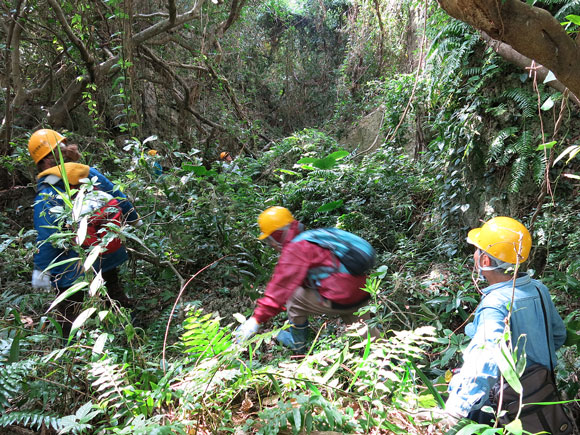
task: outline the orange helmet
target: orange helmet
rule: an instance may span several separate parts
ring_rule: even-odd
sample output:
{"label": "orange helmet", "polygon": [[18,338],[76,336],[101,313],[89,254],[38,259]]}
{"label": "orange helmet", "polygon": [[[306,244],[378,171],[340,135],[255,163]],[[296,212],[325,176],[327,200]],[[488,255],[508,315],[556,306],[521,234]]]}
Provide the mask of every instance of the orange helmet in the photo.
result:
{"label": "orange helmet", "polygon": [[148,155],[153,157],[157,155],[157,150],[152,149],[147,152]]}
{"label": "orange helmet", "polygon": [[225,159],[229,156],[230,156],[230,153],[225,151],[220,153],[220,160],[224,160]]}
{"label": "orange helmet", "polygon": [[54,130],[46,129],[40,129],[33,133],[30,138],[28,144],[29,152],[36,165],[53,150],[58,145],[66,138]]}
{"label": "orange helmet", "polygon": [[488,221],[480,228],[473,229],[468,233],[467,242],[474,245],[478,248],[503,262],[511,264],[522,263],[526,261],[529,255],[531,249],[532,241],[529,231],[517,220],[507,217],[496,217]]}
{"label": "orange helmet", "polygon": [[261,232],[262,232],[258,238],[258,239],[262,240],[270,236],[275,231],[289,224],[294,221],[294,219],[290,211],[284,207],[274,206],[262,212],[258,218],[258,222]]}

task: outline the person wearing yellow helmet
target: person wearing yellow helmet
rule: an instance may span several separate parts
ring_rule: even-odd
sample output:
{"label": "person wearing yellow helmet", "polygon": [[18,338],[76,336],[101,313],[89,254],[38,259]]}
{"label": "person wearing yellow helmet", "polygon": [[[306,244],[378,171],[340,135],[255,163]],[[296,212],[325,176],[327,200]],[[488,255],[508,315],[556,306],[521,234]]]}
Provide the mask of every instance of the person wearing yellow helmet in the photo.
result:
{"label": "person wearing yellow helmet", "polygon": [[[34,203],[34,226],[37,232],[37,250],[34,256],[34,266],[32,281],[32,288],[55,288],[60,294],[71,287],[83,274],[83,267],[74,260],[78,255],[75,250],[61,244],[51,243],[61,224],[57,210],[65,207],[62,195],[66,193],[65,178],[72,188],[77,188],[86,180],[92,180],[96,192],[100,194],[92,196],[93,202],[83,201],[83,209],[104,205],[102,198],[117,201],[124,222],[138,224],[140,220],[135,208],[118,188],[102,174],[94,168],[76,162],[81,158],[77,144],[68,144],[65,136],[53,130],[43,129],[35,131],[30,137],[28,145],[31,157],[36,164],[39,173],[37,177],[37,193]],[[118,277],[117,268],[128,259],[127,253],[117,237],[118,243],[105,245],[103,254],[92,264],[96,272],[102,272],[109,296],[127,307],[128,300],[123,291]],[[74,315],[83,298],[83,292],[77,292],[57,306],[57,311],[62,317],[60,322],[63,329],[63,333],[68,336]],[[60,165],[61,157],[64,162],[64,166]]]}
{"label": "person wearing yellow helmet", "polygon": [[472,339],[463,353],[463,364],[458,374],[454,375],[449,384],[449,396],[444,410],[453,418],[466,417],[481,423],[489,423],[493,416],[480,408],[489,404],[490,393],[500,378],[499,364],[501,356],[500,345],[505,339],[506,325],[509,325],[512,345],[518,349],[519,357],[525,353],[527,369],[537,363],[553,370],[557,361],[556,351],[566,340],[565,326],[552,301],[548,288],[539,281],[531,278],[530,274],[521,272],[522,264],[528,260],[532,244],[532,238],[525,226],[515,219],[501,216],[491,219],[468,233],[467,242],[475,247],[474,259],[476,272],[490,285],[481,290],[482,298],[474,314],[473,322],[465,326],[465,334]]}
{"label": "person wearing yellow helmet", "polygon": [[233,159],[230,153],[226,151],[224,151],[220,153],[220,160],[225,162],[228,163],[232,162],[233,160]]}
{"label": "person wearing yellow helmet", "polygon": [[[275,206],[264,211],[257,217],[261,233],[258,237],[280,252],[280,257],[270,281],[267,285],[264,296],[257,301],[253,315],[235,331],[234,335],[239,343],[251,338],[258,330],[260,326],[286,308],[289,322],[291,327],[280,332],[276,338],[279,343],[299,354],[305,352],[308,336],[308,316],[313,315],[329,315],[340,316],[345,324],[369,318],[368,314],[359,317],[354,313],[364,306],[369,298],[369,294],[362,289],[366,282],[366,273],[355,274],[344,269],[343,258],[338,258],[328,245],[315,241],[312,237],[322,231],[330,233],[329,229],[304,231],[303,225],[295,219],[289,210],[283,207]],[[342,237],[349,236],[356,239],[356,236],[332,228]],[[378,331],[373,327],[370,332],[374,337],[378,336]]]}

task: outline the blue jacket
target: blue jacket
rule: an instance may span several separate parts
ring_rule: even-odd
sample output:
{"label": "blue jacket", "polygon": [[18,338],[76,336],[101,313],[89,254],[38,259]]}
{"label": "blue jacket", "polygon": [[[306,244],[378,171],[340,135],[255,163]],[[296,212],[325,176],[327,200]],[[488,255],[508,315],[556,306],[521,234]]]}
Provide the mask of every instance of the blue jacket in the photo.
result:
{"label": "blue jacket", "polygon": [[[56,206],[63,206],[63,202],[54,189],[65,192],[65,185],[58,171],[58,166],[38,175],[37,194],[34,205],[34,225],[37,232],[37,242],[38,250],[34,257],[34,269],[43,270],[52,263],[79,257],[74,249],[69,249],[65,247],[58,247],[49,242],[45,242],[50,236],[58,231],[57,215],[50,210]],[[87,166],[75,163],[66,163],[65,168],[69,182],[73,185],[78,183],[80,179],[96,177],[98,189],[108,193],[119,200],[120,206],[127,221],[137,221],[139,217],[134,208],[125,195],[117,188],[102,174],[95,169]],[[52,285],[60,289],[70,287],[77,279],[83,275],[82,266],[77,262],[73,262],[50,269]],[[93,266],[96,270],[107,271],[119,266],[128,259],[126,249],[122,247],[115,252],[100,256]]]}
{"label": "blue jacket", "polygon": [[[499,343],[503,338],[506,318],[512,301],[513,281],[510,280],[487,287],[482,291],[483,297],[475,313],[474,321],[466,326],[465,333],[472,339],[463,353],[464,363],[459,373],[453,377],[449,385],[449,397],[446,403],[446,410],[457,415],[466,416],[470,411],[478,409],[485,404],[491,390],[498,380],[500,373],[497,363]],[[510,326],[512,343],[515,348],[518,337],[522,337],[518,349],[522,349],[525,342],[525,353],[527,357],[527,367],[534,364],[542,364],[550,369],[550,352],[554,367],[557,362],[556,351],[564,342],[566,338],[565,326],[552,301],[547,287],[527,274],[521,274],[515,281],[515,292]],[[547,317],[549,345],[546,340],[546,330],[540,298],[537,289],[542,293]]]}

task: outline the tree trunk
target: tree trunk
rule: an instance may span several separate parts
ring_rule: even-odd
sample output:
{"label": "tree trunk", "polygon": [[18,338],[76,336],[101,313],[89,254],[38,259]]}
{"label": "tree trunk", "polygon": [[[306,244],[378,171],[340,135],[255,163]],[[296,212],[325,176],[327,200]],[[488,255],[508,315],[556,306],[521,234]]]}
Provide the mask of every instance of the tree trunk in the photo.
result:
{"label": "tree trunk", "polygon": [[580,47],[566,32],[562,26],[550,13],[543,9],[531,6],[519,0],[438,0],[439,5],[450,15],[473,26],[477,29],[484,31],[492,38],[509,44],[514,50],[544,66],[553,72],[560,82],[564,84],[576,97],[580,96]]}

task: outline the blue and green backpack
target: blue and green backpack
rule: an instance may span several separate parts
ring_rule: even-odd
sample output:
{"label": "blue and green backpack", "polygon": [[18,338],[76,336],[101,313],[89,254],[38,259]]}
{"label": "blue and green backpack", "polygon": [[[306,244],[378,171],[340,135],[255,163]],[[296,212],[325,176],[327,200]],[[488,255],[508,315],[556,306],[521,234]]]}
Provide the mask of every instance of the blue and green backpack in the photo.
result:
{"label": "blue and green backpack", "polygon": [[376,259],[376,254],[374,249],[369,242],[358,236],[346,231],[335,228],[327,228],[323,229],[316,229],[304,231],[292,239],[292,243],[304,240],[316,244],[322,248],[330,250],[338,260],[339,264],[335,264],[335,266],[324,266],[313,268],[308,271],[308,278],[313,286],[318,287],[322,280],[335,273],[347,273],[354,276],[364,276],[374,267]]}

